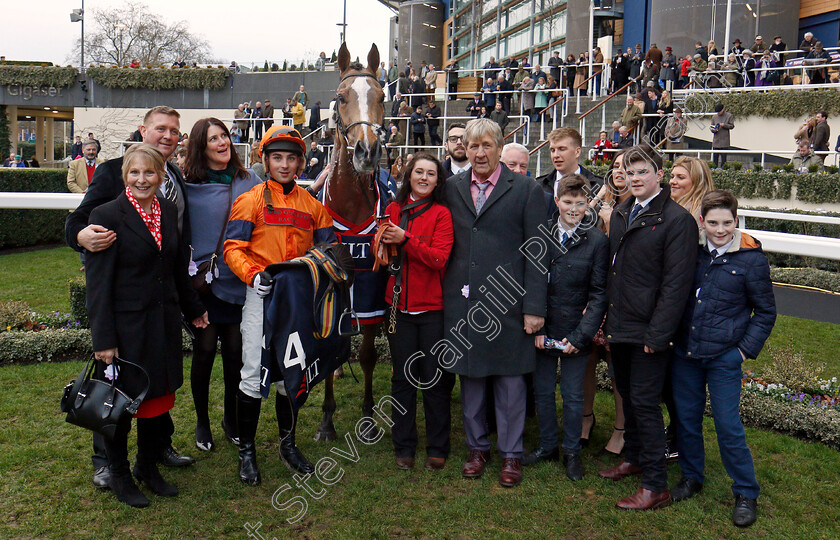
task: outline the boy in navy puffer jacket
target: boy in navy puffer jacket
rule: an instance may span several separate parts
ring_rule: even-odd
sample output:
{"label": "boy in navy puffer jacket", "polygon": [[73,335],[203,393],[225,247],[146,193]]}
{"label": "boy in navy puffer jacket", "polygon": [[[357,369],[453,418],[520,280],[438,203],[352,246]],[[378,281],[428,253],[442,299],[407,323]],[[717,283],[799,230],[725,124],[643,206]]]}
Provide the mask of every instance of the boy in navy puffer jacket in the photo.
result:
{"label": "boy in navy puffer jacket", "polygon": [[756,500],[759,494],[751,453],[746,443],[744,430],[739,414],[739,406],[742,376],[741,363],[747,358],[756,358],[770,334],[777,316],[768,262],[757,240],[736,229],[738,200],[728,191],[716,190],[704,196],[701,205],[701,234],[694,281],[694,298],[688,303],[678,336],[672,375],[678,422],[677,435],[683,478],[671,492],[674,501],[683,500],[701,491],[703,482],[704,454],[702,425],[707,383],[722,461],[733,482],[732,489],[736,499],[733,520],[735,526],[750,526],[756,520]]}

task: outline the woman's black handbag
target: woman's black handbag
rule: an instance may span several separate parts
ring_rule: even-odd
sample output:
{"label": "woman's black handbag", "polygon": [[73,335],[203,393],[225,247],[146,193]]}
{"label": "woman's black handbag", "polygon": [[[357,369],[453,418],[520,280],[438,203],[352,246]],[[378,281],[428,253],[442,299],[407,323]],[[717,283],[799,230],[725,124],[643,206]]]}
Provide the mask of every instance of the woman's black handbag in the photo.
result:
{"label": "woman's black handbag", "polygon": [[132,362],[114,357],[113,364],[117,370],[122,372],[120,364],[126,364],[138,369],[146,379],[146,385],[140,395],[133,399],[115,385],[116,378],[110,381],[92,379],[96,364],[93,355],[75,381],[65,386],[60,406],[61,411],[66,413],[66,422],[100,433],[108,439],[112,439],[120,419],[126,414],[131,415],[137,412],[150,387],[149,375],[142,366]]}

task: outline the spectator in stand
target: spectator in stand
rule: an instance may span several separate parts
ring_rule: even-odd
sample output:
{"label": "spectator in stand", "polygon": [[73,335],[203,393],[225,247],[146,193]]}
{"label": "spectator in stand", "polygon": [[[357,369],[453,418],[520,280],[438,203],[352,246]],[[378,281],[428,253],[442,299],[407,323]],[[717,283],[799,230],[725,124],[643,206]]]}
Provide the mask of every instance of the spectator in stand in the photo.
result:
{"label": "spectator in stand", "polygon": [[710,128],[713,134],[712,147],[713,151],[713,160],[718,168],[726,162],[727,154],[719,151],[729,149],[731,143],[730,138],[730,132],[734,127],[734,118],[732,114],[726,111],[723,103],[718,103],[715,107],[716,114],[712,116],[711,124]]}
{"label": "spectator in stand", "polygon": [[656,146],[661,139],[657,125],[660,118],[654,116],[660,108],[660,99],[653,87],[648,89],[643,93],[644,101],[644,105],[643,114],[652,116],[644,116],[642,135],[647,135],[652,146]]}
{"label": "spectator in stand", "polygon": [[651,60],[646,58],[643,63],[642,70],[642,86],[645,87],[651,86],[651,82],[653,87],[658,87],[659,69]]}
{"label": "spectator in stand", "polygon": [[187,157],[187,146],[179,146],[176,150],[172,158],[169,160],[174,162],[182,171],[186,165]]}
{"label": "spectator in stand", "polygon": [[716,56],[720,56],[714,40],[710,40],[708,43],[706,48],[707,52],[707,57],[712,55]]}
{"label": "spectator in stand", "polygon": [[412,79],[411,92],[411,107],[414,109],[421,106],[426,100],[426,96],[422,95],[426,93],[426,86],[424,81],[419,75],[414,75]]}
{"label": "spectator in stand", "polygon": [[738,73],[740,70],[740,66],[737,60],[735,53],[729,53],[727,61],[721,66],[724,72],[723,71],[722,83],[727,87],[731,88],[737,86],[738,80]]}
{"label": "spectator in stand", "polygon": [[798,142],[802,139],[808,139],[810,142],[813,138],[813,135],[817,124],[817,120],[816,116],[812,116],[805,121],[802,126],[798,128],[794,135],[794,139]]}
{"label": "spectator in stand", "polygon": [[245,111],[245,104],[239,104],[237,108],[234,112],[234,124],[239,128],[240,132],[240,139],[244,141],[248,141],[249,122],[244,118],[247,118]]}
{"label": "spectator in stand", "polygon": [[94,172],[98,165],[102,163],[102,159],[98,158],[98,152],[96,144],[92,141],[87,141],[83,147],[83,159],[79,159],[72,161],[69,165],[67,179],[66,183],[71,193],[85,193],[89,185],[92,181]]}
{"label": "spectator in stand", "polygon": [[407,61],[406,66],[404,70],[404,73],[406,78],[410,78],[410,76],[414,70],[413,71],[412,63],[411,61]]}
{"label": "spectator in stand", "polygon": [[574,96],[574,83],[576,74],[577,64],[576,60],[573,54],[569,53],[567,56],[564,69],[565,83],[565,88],[567,88],[570,96]]}
{"label": "spectator in stand", "polygon": [[321,51],[323,52],[320,52],[319,57],[316,59],[315,66],[316,71],[324,71],[327,60],[325,52]]}
{"label": "spectator in stand", "polygon": [[[574,84],[575,91],[579,96],[587,95],[587,87],[588,83],[586,81],[588,77],[588,60],[587,53],[581,53],[578,58],[576,64],[576,68]],[[539,81],[535,77],[534,81]]]}
{"label": "spectator in stand", "polygon": [[779,84],[779,72],[775,69],[777,65],[771,52],[768,50],[763,53],[757,67],[759,70],[755,82],[755,86],[771,86]]}
{"label": "spectator in stand", "polygon": [[549,73],[555,80],[560,81],[561,79],[561,66],[563,65],[563,61],[560,57],[560,51],[555,50],[552,57],[548,61]]}
{"label": "spectator in stand", "polygon": [[605,152],[604,149],[613,149],[612,141],[609,140],[607,131],[601,131],[599,134],[599,138],[593,146],[593,150],[595,150],[594,156],[594,160],[600,160],[607,163],[611,160],[612,154],[611,152]]}
{"label": "spectator in stand", "polygon": [[5,167],[16,168],[27,168],[27,164],[22,158],[21,154],[12,152],[9,157],[4,164]]}
{"label": "spectator in stand", "polygon": [[15,159],[16,153],[13,149],[9,154],[8,158],[4,161],[3,166],[4,167],[10,167],[15,163]]}
{"label": "spectator in stand", "polygon": [[[437,82],[437,72],[434,65],[430,63],[427,68],[426,75],[424,80],[426,88],[426,92],[433,94],[435,93],[436,86]],[[432,100],[434,96],[430,96],[427,100],[428,101]]]}
{"label": "spectator in stand", "polygon": [[629,65],[628,58],[619,48],[615,56],[611,62],[611,93],[618,92],[620,88],[627,84],[629,73]]}
{"label": "spectator in stand", "polygon": [[802,52],[800,53],[803,57],[807,57],[807,56],[815,45],[817,41],[816,41],[812,32],[806,32],[803,37],[803,41],[800,43],[799,48]]}
{"label": "spectator in stand", "polygon": [[375,75],[382,89],[386,89],[387,79],[387,70],[385,67],[385,63],[381,61],[380,67],[376,71]]}
{"label": "spectator in stand", "polygon": [[754,44],[749,48],[753,53],[757,55],[762,53],[768,50],[768,47],[766,43],[764,43],[762,36],[759,35],[755,37]]}
{"label": "spectator in stand", "polygon": [[[434,98],[432,97],[429,102],[425,113],[426,121],[430,137],[430,144],[433,146],[439,146],[443,143],[438,132],[440,123],[441,109],[437,106]],[[434,68],[431,65],[430,71]]]}
{"label": "spectator in stand", "polygon": [[179,55],[174,63],[173,61],[172,68],[185,68],[186,66],[185,60],[184,62],[182,58]]}
{"label": "spectator in stand", "polygon": [[[743,66],[743,57],[742,55],[744,50],[745,50],[739,38],[736,38],[733,42],[733,46],[730,52],[735,54],[737,62],[738,62],[739,68]],[[739,79],[739,86],[741,82]]]}
{"label": "spectator in stand", "polygon": [[656,43],[652,43],[645,56],[645,60],[649,60],[656,66],[656,70],[659,71],[661,68],[664,56],[661,50],[657,47]]}
{"label": "spectator in stand", "polygon": [[141,65],[138,59],[134,57],[129,65],[130,68],[136,69],[141,67]]}
{"label": "spectator in stand", "polygon": [[633,140],[630,134],[630,130],[626,126],[622,125],[619,129],[619,140],[615,147],[621,149],[627,149],[633,147]]}
{"label": "spectator in stand", "polygon": [[401,133],[399,131],[396,125],[392,125],[390,135],[386,145],[390,150],[388,157],[388,166],[391,170],[393,163],[402,155],[402,147],[404,147],[406,142],[405,136]]}
{"label": "spectator in stand", "polygon": [[[816,114],[817,123],[814,130],[812,142],[813,150],[816,152],[826,152],[829,150],[830,128],[827,122],[827,112],[821,111]],[[817,154],[823,162],[827,154]]]}
{"label": "spectator in stand", "polygon": [[387,75],[388,86],[387,88],[389,100],[393,100],[397,92],[397,85],[399,77],[399,71],[397,67],[392,60],[391,62],[390,60]]}
{"label": "spectator in stand", "polygon": [[[293,98],[292,103],[292,115],[294,128],[300,133],[302,132],[305,121],[305,110],[303,104],[297,100],[298,99]],[[268,107],[268,101],[267,104]],[[273,107],[272,110],[273,113]]]}
{"label": "spectator in stand", "polygon": [[618,121],[613,121],[612,126],[611,140],[614,146],[617,144],[620,138],[620,131],[621,123]]}
{"label": "spectator in stand", "polygon": [[705,74],[708,64],[699,53],[694,53],[693,60],[689,68],[689,73],[691,78],[696,81],[695,84],[697,88],[702,87],[704,82]]}
{"label": "spectator in stand", "polygon": [[[686,147],[685,143],[683,138],[688,128],[688,123],[683,117],[683,110],[679,107],[674,107],[673,116],[667,118],[664,135],[666,140],[666,149],[682,149]],[[675,157],[674,153],[672,156]]]}
{"label": "spectator in stand", "polygon": [[325,165],[326,157],[325,152],[319,149],[316,141],[312,140],[310,143],[310,149],[306,155],[306,163],[310,164],[313,158],[318,160],[316,169],[311,169],[310,172],[315,174],[308,174],[307,178],[315,179]]}
{"label": "spectator in stand", "polygon": [[668,46],[665,49],[665,53],[662,58],[661,67],[659,74],[659,78],[666,89],[672,90],[675,82],[677,78],[676,73],[676,66],[677,60],[672,51],[672,47]]}
{"label": "spectator in stand", "polygon": [[503,137],[505,132],[506,128],[509,123],[509,119],[507,114],[502,106],[502,104],[500,101],[496,103],[494,110],[490,112],[489,118],[498,124],[502,131]]}
{"label": "spectator in stand", "polygon": [[769,50],[774,55],[774,59],[777,66],[784,66],[784,56],[786,55],[780,53],[786,50],[786,44],[782,40],[782,36],[775,36],[772,44],[770,45]]}
{"label": "spectator in stand", "polygon": [[638,124],[642,117],[642,111],[636,107],[635,103],[633,98],[628,96],[626,100],[626,106],[623,110],[620,117],[620,123],[629,130],[635,128]]}
{"label": "spectator in stand", "polygon": [[138,129],[133,132],[130,136],[128,140],[132,142],[142,142],[143,139],[142,134],[140,130],[140,126],[138,126]]}
{"label": "spectator in stand", "polygon": [[294,94],[292,99],[302,104],[306,109],[309,105],[309,101],[310,99],[308,94],[305,89],[305,85],[300,85],[299,90]]}
{"label": "spectator in stand", "polygon": [[410,95],[411,91],[411,82],[408,77],[405,73],[400,73],[398,77],[397,89],[397,93],[405,96]]}
{"label": "spectator in stand", "polygon": [[534,91],[535,85],[535,81],[529,77],[525,77],[520,85],[521,93],[521,101],[523,114],[530,117],[533,112],[535,100],[535,95]]}
{"label": "spectator in stand", "polygon": [[707,62],[709,52],[707,47],[703,46],[702,42],[698,41],[695,44],[695,52],[693,56],[700,55],[704,62]]}
{"label": "spectator in stand", "polygon": [[310,109],[310,113],[309,128],[310,132],[317,131],[321,126],[321,118],[320,114],[321,108],[321,101],[316,101]]}
{"label": "spectator in stand", "polygon": [[508,143],[503,148],[501,156],[501,162],[505,164],[512,172],[528,176],[529,156],[529,151],[524,145],[517,143]]}
{"label": "spectator in stand", "polygon": [[[82,156],[82,151],[83,145],[82,141],[81,136],[77,135],[75,138],[75,141],[71,149],[71,159],[76,159]],[[11,156],[13,158],[13,152]]]}
{"label": "spectator in stand", "polygon": [[596,96],[600,95],[601,91],[602,75],[604,68],[604,56],[600,48],[596,46],[593,50],[593,68],[594,74],[593,83],[594,95]]}
{"label": "spectator in stand", "polygon": [[546,80],[542,77],[538,78],[538,79],[534,89],[535,91],[535,101],[534,105],[535,107],[534,114],[542,115],[548,104],[548,97]]}
{"label": "spectator in stand", "polygon": [[[641,74],[643,59],[641,52],[641,44],[636,44],[634,51],[628,47],[628,53],[630,64],[629,76],[631,80],[638,78]],[[636,83],[630,87],[631,93],[636,91],[636,90],[639,85]]]}
{"label": "spectator in stand", "polygon": [[466,107],[466,111],[470,116],[477,117],[480,113],[482,108],[486,106],[486,102],[482,98],[481,92],[475,92],[473,100],[469,102]]}
{"label": "spectator in stand", "polygon": [[721,75],[718,70],[719,70],[718,57],[715,55],[709,55],[708,65],[706,69],[705,82],[707,88],[722,88]]}
{"label": "spectator in stand", "polygon": [[266,98],[262,113],[262,118],[264,118],[264,131],[268,131],[274,123],[274,108],[270,100]]}
{"label": "spectator in stand", "polygon": [[420,71],[418,75],[420,78],[425,79],[427,73],[429,68],[425,60],[421,60]]}
{"label": "spectator in stand", "polygon": [[401,93],[397,92],[394,96],[392,101],[390,115],[391,117],[395,117],[399,115],[400,107],[404,101]]}
{"label": "spectator in stand", "polygon": [[543,77],[547,82],[548,78],[548,75],[544,72],[541,69],[540,65],[536,64],[532,72],[532,76],[531,76],[534,81],[538,81],[540,77]]}
{"label": "spectator in stand", "polygon": [[[803,63],[808,66],[816,66],[832,62],[830,54],[824,50],[822,42],[817,41],[814,45],[810,52],[806,56]],[[807,74],[811,84],[821,84],[829,82],[827,68],[823,67],[822,68],[808,69]]]}
{"label": "spectator in stand", "polygon": [[798,152],[790,159],[790,164],[794,166],[794,170],[801,173],[809,172],[809,168],[812,166],[816,166],[818,171],[820,172],[824,171],[823,159],[814,153],[812,148],[808,139],[801,139],[798,144]]}
{"label": "spectator in stand", "polygon": [[495,57],[491,57],[488,62],[484,66],[485,70],[483,75],[486,79],[488,77],[494,79],[497,77],[498,71],[501,66],[496,62]]}
{"label": "spectator in stand", "polygon": [[747,49],[743,51],[743,73],[742,77],[745,87],[750,87],[755,86],[756,76],[756,63],[751,50]]}
{"label": "spectator in stand", "polygon": [[503,108],[506,113],[510,113],[512,96],[513,92],[513,87],[506,77],[504,73],[500,73],[497,78],[498,99],[501,103]]}
{"label": "spectator in stand", "polygon": [[494,79],[488,77],[485,82],[482,88],[483,98],[487,108],[491,109],[495,107],[497,96],[496,92],[498,88]]}
{"label": "spectator in stand", "polygon": [[679,67],[679,77],[678,81],[679,85],[678,88],[682,89],[688,86],[690,77],[690,68],[692,63],[692,59],[690,55],[688,55],[680,61],[678,65]]}
{"label": "spectator in stand", "polygon": [[262,103],[258,101],[255,105],[255,108],[252,110],[251,117],[254,129],[254,140],[261,140],[262,138],[264,124],[261,120],[257,120],[262,118]]}

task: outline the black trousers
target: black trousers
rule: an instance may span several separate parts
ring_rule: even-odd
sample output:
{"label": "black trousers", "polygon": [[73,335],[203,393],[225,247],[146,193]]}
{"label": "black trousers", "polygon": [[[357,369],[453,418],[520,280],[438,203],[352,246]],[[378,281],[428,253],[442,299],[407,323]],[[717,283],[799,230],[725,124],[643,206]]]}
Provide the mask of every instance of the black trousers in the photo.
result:
{"label": "black trousers", "polygon": [[438,132],[439,126],[435,125],[436,126],[429,125],[428,127],[430,138],[430,144],[433,146],[438,146],[442,145],[442,141],[440,137]]}
{"label": "black trousers", "polygon": [[[424,132],[412,132],[413,142],[414,145],[419,146],[425,146],[425,136]],[[421,149],[416,150],[421,152]]]}
{"label": "black trousers", "polygon": [[417,396],[418,387],[422,390],[427,440],[426,454],[430,457],[448,457],[450,450],[451,404],[451,394],[455,381],[455,376],[439,367],[436,356],[430,352],[431,347],[443,337],[443,311],[431,311],[411,316],[398,311],[396,319],[396,333],[388,335],[393,362],[392,386],[391,395],[405,410],[404,415],[396,407],[392,407],[392,437],[396,457],[414,457],[418,440],[416,420]]}
{"label": "black trousers", "polygon": [[656,492],[662,492],[668,490],[665,454],[665,443],[664,424],[660,404],[670,355],[670,351],[646,353],[643,345],[626,343],[611,343],[610,347],[618,390],[622,398],[625,417],[625,460],[643,468],[641,484],[643,488]]}
{"label": "black trousers", "polygon": [[722,167],[723,163],[725,163],[727,159],[727,154],[720,151],[725,150],[729,148],[728,145],[727,147],[713,148],[714,151],[713,156],[713,161],[716,167]]}
{"label": "black trousers", "polygon": [[[156,444],[161,453],[166,448],[172,444],[172,436],[174,433],[174,424],[169,412],[166,412],[161,415],[154,418],[156,427],[154,431],[160,439]],[[92,462],[95,469],[109,465],[109,460],[106,441],[104,437],[97,433],[93,433],[93,447],[94,453],[92,457]],[[138,438],[142,428],[139,427],[142,420],[147,419],[138,419]],[[125,432],[126,438],[130,429],[130,421]]]}
{"label": "black trousers", "polygon": [[[151,418],[137,418],[137,459],[138,464],[154,465],[158,457],[163,448],[161,444],[161,435],[166,429],[166,424],[172,420],[168,413]],[[128,437],[131,427],[131,416],[125,416],[118,425],[114,438],[110,441],[103,438],[104,446],[110,465],[112,474],[116,476],[122,476],[130,474],[129,470],[128,451],[127,447]]]}

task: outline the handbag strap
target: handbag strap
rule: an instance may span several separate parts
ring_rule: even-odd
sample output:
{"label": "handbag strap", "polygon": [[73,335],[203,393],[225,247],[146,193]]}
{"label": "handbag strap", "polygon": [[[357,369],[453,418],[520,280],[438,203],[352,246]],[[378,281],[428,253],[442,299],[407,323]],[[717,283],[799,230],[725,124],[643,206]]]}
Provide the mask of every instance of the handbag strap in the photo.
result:
{"label": "handbag strap", "polygon": [[[417,218],[431,208],[434,203],[430,196],[407,204],[402,208],[400,215],[400,228],[406,231],[409,221]],[[399,262],[395,273],[394,292],[398,295],[401,290],[401,284],[403,268],[405,261],[405,251],[400,246],[399,255]],[[394,300],[394,308],[397,309],[398,300]],[[411,211],[422,206],[423,208],[414,212]]]}
{"label": "handbag strap", "polygon": [[[119,368],[119,363],[122,363],[130,365],[138,369],[143,374],[146,379],[146,384],[144,388],[141,392],[126,409],[131,415],[135,414],[150,389],[150,378],[147,371],[139,364],[114,356],[114,362]],[[112,387],[117,379],[116,378],[112,380]]]}
{"label": "handbag strap", "polygon": [[[216,248],[211,259],[211,268],[214,264],[214,260],[218,255],[220,249],[221,249],[225,236],[226,228],[228,221],[226,220],[223,225],[221,229]],[[228,199],[228,217],[230,214],[232,202],[232,194],[233,184],[234,179],[229,186]]]}

